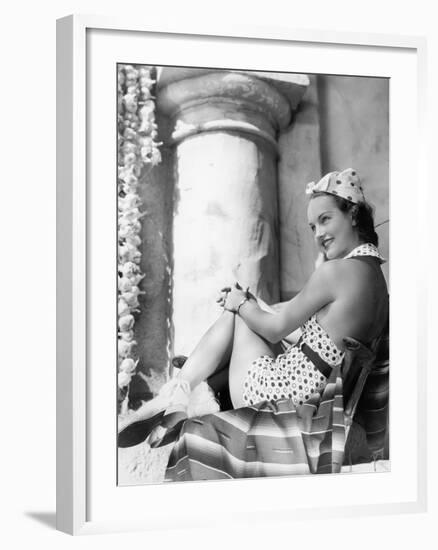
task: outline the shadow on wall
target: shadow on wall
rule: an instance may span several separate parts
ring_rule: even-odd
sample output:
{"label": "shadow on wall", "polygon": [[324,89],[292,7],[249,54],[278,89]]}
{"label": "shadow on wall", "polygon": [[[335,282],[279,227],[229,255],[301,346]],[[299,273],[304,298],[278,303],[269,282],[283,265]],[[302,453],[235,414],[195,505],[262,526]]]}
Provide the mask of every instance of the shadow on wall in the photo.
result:
{"label": "shadow on wall", "polygon": [[[168,147],[161,147],[162,163],[155,167],[140,187],[143,203],[142,210],[146,212],[142,225],[142,250],[141,269],[145,276],[140,285],[144,293],[141,298],[140,304],[141,311],[137,318],[134,329],[139,361],[137,373],[132,379],[129,391],[129,407],[136,409],[143,400],[148,399],[157,391],[164,381],[169,362],[169,342],[172,329],[170,321],[171,317],[171,277],[173,192],[173,150]],[[167,124],[158,118],[159,129]]]}
{"label": "shadow on wall", "polygon": [[[372,77],[353,77],[329,75],[318,75],[317,84],[319,101],[320,143],[322,173],[352,167],[357,169],[362,181],[366,198],[375,209],[375,222],[379,239],[379,247],[383,256],[389,260],[389,79]],[[389,262],[383,265],[383,271],[389,285]]]}

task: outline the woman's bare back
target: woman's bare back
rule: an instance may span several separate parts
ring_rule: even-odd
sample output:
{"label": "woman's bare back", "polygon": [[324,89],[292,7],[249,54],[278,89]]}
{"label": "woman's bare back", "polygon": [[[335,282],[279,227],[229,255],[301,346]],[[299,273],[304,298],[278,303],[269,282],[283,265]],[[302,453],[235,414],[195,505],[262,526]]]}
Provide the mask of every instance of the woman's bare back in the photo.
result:
{"label": "woman's bare back", "polygon": [[337,266],[330,283],[334,287],[335,299],[317,312],[316,316],[318,321],[338,346],[343,348],[343,338],[347,336],[355,338],[364,343],[369,343],[381,334],[387,323],[389,301],[386,283],[377,259],[369,257],[355,258],[336,260]]}

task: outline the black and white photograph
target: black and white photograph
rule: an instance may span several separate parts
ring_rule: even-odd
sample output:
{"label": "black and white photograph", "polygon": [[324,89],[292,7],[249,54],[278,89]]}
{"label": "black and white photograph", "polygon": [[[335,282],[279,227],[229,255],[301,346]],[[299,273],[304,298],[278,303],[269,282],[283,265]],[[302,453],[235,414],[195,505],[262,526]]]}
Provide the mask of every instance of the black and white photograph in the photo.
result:
{"label": "black and white photograph", "polygon": [[114,275],[117,306],[117,364],[114,413],[117,418],[117,482],[119,486],[300,475],[365,473],[372,475],[390,471],[389,368],[390,252],[389,147],[390,79],[382,77],[262,71],[118,63],[116,74],[118,92],[113,105],[117,123],[117,214],[117,271]]}

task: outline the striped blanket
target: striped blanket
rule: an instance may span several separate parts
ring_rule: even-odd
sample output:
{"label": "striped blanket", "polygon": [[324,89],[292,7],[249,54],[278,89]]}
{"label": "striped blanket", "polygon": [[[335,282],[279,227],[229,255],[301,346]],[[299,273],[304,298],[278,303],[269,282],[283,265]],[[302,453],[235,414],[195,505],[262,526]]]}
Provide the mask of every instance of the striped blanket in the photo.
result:
{"label": "striped blanket", "polygon": [[319,473],[336,473],[340,471],[344,459],[345,431],[341,373],[340,366],[334,368],[321,395],[316,393],[303,405],[296,408],[291,399],[282,399],[274,402],[264,401],[255,405],[193,418],[181,418],[177,425],[176,441],[168,462],[165,481],[203,480]]}

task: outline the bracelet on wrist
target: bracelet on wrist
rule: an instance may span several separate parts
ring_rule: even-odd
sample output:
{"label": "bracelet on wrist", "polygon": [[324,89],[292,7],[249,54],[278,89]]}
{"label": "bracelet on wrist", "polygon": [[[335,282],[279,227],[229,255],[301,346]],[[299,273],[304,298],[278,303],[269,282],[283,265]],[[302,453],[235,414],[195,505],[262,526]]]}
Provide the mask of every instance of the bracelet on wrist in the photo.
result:
{"label": "bracelet on wrist", "polygon": [[236,309],[236,314],[239,314],[239,311],[243,304],[247,302],[248,300],[249,302],[249,298],[246,296],[239,304]]}

